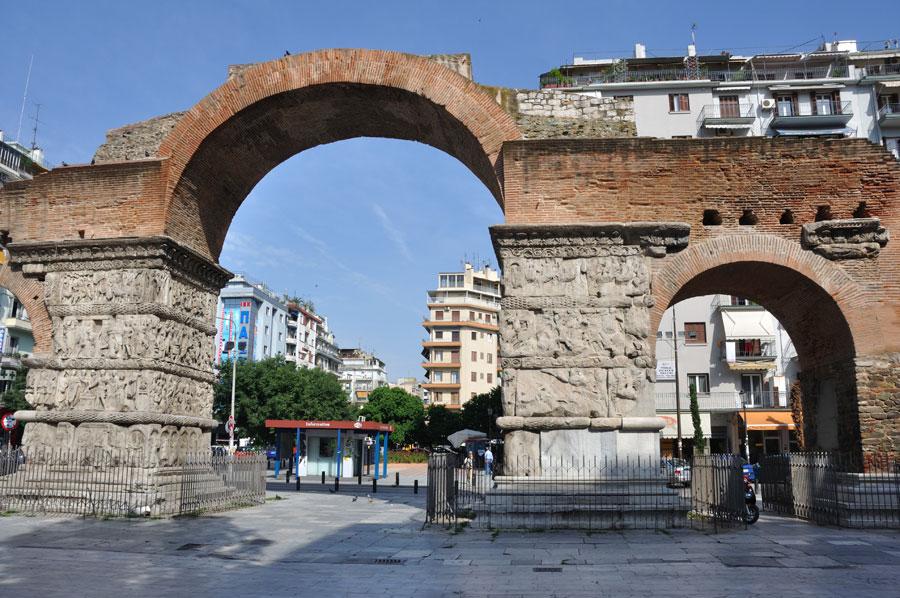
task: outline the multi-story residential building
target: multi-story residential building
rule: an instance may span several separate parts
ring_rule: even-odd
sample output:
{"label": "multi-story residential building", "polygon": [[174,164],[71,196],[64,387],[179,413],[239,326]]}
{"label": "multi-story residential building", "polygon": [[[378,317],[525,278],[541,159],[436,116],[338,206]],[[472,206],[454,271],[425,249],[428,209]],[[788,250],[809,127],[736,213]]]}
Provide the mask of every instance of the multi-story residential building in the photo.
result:
{"label": "multi-story residential building", "polygon": [[299,367],[309,368],[316,367],[317,341],[323,321],[323,318],[316,314],[309,305],[289,300],[286,304],[288,312],[288,330],[286,348],[286,359],[294,363]]}
{"label": "multi-story residential building", "polygon": [[752,459],[760,454],[786,451],[794,446],[795,437],[789,399],[791,386],[797,379],[797,355],[791,340],[775,317],[761,307],[745,299],[723,295],[697,297],[680,302],[664,313],[657,336],[656,348],[657,368],[655,385],[657,412],[667,423],[661,434],[662,452],[674,455],[677,430],[676,409],[676,348],[678,364],[677,370],[681,412],[681,429],[685,447],[690,453],[694,431],[690,412],[689,388],[696,388],[703,432],[711,451],[743,454],[744,425],[749,424],[750,453]]}
{"label": "multi-story residential building", "polygon": [[220,292],[217,307],[216,364],[220,363],[223,357],[224,344],[230,340],[237,342],[237,357],[241,359],[259,360],[285,354],[287,349],[288,323],[288,315],[287,306],[269,289],[264,284],[251,282],[241,275],[236,275]]}
{"label": "multi-story residential building", "polygon": [[562,66],[540,76],[540,86],[596,97],[626,97],[632,99],[637,135],[664,138],[730,136],[798,136],[859,137],[883,145],[897,157],[900,135],[900,48],[895,47],[877,51],[858,51],[856,41],[848,40],[824,44],[813,52],[764,54],[737,56],[726,53],[698,57],[694,46],[690,45],[685,56],[647,57],[645,46],[636,44],[633,58],[574,58],[573,64]]}
{"label": "multi-story residential building", "polygon": [[391,384],[391,388],[399,388],[412,395],[422,399],[424,404],[429,404],[429,394],[428,390],[424,388],[421,382],[416,377],[402,377],[397,379],[397,383]]}
{"label": "multi-story residential building", "polygon": [[360,348],[340,349],[341,366],[339,373],[339,378],[352,403],[362,403],[367,401],[369,394],[377,388],[389,385],[384,362],[375,355]]}
{"label": "multi-story residential building", "polygon": [[500,305],[500,290],[499,273],[488,266],[476,271],[471,264],[466,263],[462,272],[446,272],[438,274],[438,288],[428,291],[427,305],[429,312],[423,323],[428,335],[422,343],[427,382],[422,387],[430,392],[431,404],[457,408],[478,394],[489,392],[495,386],[499,384],[498,333]]}
{"label": "multi-story residential building", "polygon": [[5,141],[3,131],[0,131],[0,189],[8,182],[20,180],[30,180],[34,176],[47,171],[42,150],[38,148],[29,149],[15,141]]}
{"label": "multi-story residential building", "polygon": [[328,325],[327,317],[322,316],[322,320],[317,334],[316,341],[315,366],[321,369],[339,375],[342,363],[340,351],[336,343],[335,337]]}
{"label": "multi-story residential building", "polygon": [[0,288],[0,393],[8,389],[21,365],[21,358],[31,356],[34,348],[34,341],[32,333],[32,324],[24,307],[12,293],[4,288]]}

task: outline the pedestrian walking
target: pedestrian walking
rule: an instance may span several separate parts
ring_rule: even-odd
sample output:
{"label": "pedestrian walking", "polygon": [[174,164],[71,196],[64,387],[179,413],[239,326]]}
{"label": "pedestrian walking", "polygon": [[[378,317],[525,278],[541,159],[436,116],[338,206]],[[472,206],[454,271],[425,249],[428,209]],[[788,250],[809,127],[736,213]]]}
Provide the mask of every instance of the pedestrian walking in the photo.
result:
{"label": "pedestrian walking", "polygon": [[469,451],[464,461],[463,467],[464,467],[466,479],[467,479],[474,483],[474,457],[473,452]]}
{"label": "pedestrian walking", "polygon": [[492,452],[490,446],[488,446],[484,454],[484,461],[485,473],[488,477],[492,475],[493,463],[494,457]]}

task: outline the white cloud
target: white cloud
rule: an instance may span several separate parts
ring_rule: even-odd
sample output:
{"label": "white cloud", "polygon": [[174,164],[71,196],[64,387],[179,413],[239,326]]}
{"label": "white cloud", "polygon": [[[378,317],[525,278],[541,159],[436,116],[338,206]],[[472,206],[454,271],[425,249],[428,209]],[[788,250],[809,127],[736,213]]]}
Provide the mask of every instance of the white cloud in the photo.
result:
{"label": "white cloud", "polygon": [[404,237],[400,230],[395,227],[393,223],[384,210],[378,203],[372,203],[372,209],[378,219],[381,226],[388,238],[397,248],[407,261],[412,262],[414,261],[411,253]]}

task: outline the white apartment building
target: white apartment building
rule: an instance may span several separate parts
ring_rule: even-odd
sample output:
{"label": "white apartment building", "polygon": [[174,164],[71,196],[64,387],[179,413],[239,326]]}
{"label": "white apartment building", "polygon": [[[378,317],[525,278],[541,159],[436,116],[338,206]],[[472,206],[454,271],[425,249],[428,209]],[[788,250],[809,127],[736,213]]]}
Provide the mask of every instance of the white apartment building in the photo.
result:
{"label": "white apartment building", "polygon": [[500,274],[488,266],[478,270],[466,262],[463,272],[446,272],[438,274],[438,288],[428,291],[427,301],[428,313],[423,324],[428,336],[422,341],[426,382],[422,387],[429,391],[431,404],[457,408],[478,394],[487,393],[499,384],[498,338],[500,303]]}
{"label": "white apartment building", "polygon": [[375,355],[360,348],[353,348],[349,349],[340,349],[341,366],[339,372],[339,378],[351,402],[358,404],[367,401],[369,394],[377,388],[389,385],[384,362]]}
{"label": "white apartment building", "polygon": [[319,316],[308,306],[295,301],[286,301],[288,315],[287,326],[286,359],[294,363],[299,367],[308,368],[316,367],[317,340],[323,323],[323,318]]}
{"label": "white apartment building", "polygon": [[541,86],[596,97],[629,97],[633,100],[637,136],[665,138],[733,136],[796,136],[859,137],[884,146],[900,159],[900,50],[894,41],[879,51],[858,51],[856,40],[825,43],[813,52],[782,53],[739,56],[726,53],[698,57],[694,45],[689,45],[685,56],[647,57],[643,44],[635,44],[634,58],[575,58],[572,62],[540,76]]}
{"label": "white apartment building", "polygon": [[10,182],[21,180],[31,180],[35,175],[48,172],[44,162],[43,151],[39,148],[30,149],[15,141],[8,141],[4,139],[4,133],[0,129],[0,188]]}
{"label": "white apartment building", "polygon": [[34,341],[30,319],[22,303],[7,289],[0,287],[0,394],[8,389],[16,375],[18,369],[21,365],[21,359],[32,355],[34,348]]}
{"label": "white apartment building", "polygon": [[657,364],[655,392],[658,415],[667,422],[661,434],[662,453],[672,455],[676,453],[676,348],[678,390],[680,397],[682,437],[689,453],[694,433],[690,411],[689,389],[693,385],[696,389],[703,433],[712,452],[743,453],[743,430],[745,409],[747,413],[751,460],[760,454],[786,451],[793,447],[795,429],[790,412],[789,392],[798,375],[797,355],[790,337],[774,316],[760,306],[742,298],[725,295],[695,297],[681,302],[665,311],[657,334],[656,351]]}
{"label": "white apartment building", "polygon": [[328,318],[321,315],[322,321],[317,334],[316,341],[315,366],[321,369],[339,375],[342,363],[340,355],[340,350],[336,343],[335,337],[328,325]]}
{"label": "white apartment building", "polygon": [[237,358],[242,359],[259,360],[280,355],[285,355],[288,332],[288,315],[287,306],[267,287],[260,283],[253,283],[241,275],[236,275],[220,292],[217,305],[216,320],[217,331],[216,340],[216,364],[229,357],[223,354],[225,342],[236,341],[237,347]]}

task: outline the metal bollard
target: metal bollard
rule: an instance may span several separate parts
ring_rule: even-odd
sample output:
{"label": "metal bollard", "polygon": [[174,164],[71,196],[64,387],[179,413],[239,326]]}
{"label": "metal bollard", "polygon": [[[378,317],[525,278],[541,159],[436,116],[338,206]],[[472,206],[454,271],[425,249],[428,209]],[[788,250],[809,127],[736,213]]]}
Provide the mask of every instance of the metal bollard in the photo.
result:
{"label": "metal bollard", "polygon": [[377,493],[377,479],[375,478],[373,478],[372,483],[372,494]]}
{"label": "metal bollard", "polygon": [[395,472],[395,487],[399,487],[400,478],[399,473],[400,472]]}
{"label": "metal bollard", "polygon": [[297,476],[295,484],[295,490],[299,491],[300,489],[301,480],[300,476]]}
{"label": "metal bollard", "polygon": [[338,492],[339,490],[340,482],[340,478],[339,477],[335,477],[334,484],[334,488],[335,492]]}
{"label": "metal bollard", "polygon": [[414,494],[418,494],[418,479],[415,479],[414,482],[413,486],[413,490]]}
{"label": "metal bollard", "polygon": [[285,471],[286,480],[286,484],[289,484],[290,482],[291,473],[291,469],[289,468],[288,467]]}
{"label": "metal bollard", "polygon": [[360,467],[358,475],[358,485],[361,485],[362,483],[363,474],[362,473],[362,467],[360,464]]}
{"label": "metal bollard", "polygon": [[321,474],[321,482],[324,486],[325,482],[325,478],[326,476],[325,471],[322,471]]}

